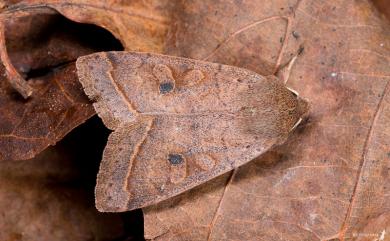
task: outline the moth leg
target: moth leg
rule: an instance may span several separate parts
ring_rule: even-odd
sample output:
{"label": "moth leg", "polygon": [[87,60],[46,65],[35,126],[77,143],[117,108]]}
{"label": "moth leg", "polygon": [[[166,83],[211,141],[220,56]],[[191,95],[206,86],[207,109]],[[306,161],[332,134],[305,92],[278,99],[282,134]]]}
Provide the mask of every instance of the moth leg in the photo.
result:
{"label": "moth leg", "polygon": [[144,141],[151,127],[152,119],[147,120],[143,119],[133,123],[125,123],[119,126],[114,132],[110,134],[106,147],[104,151],[102,160],[97,178],[97,182],[95,190],[95,200],[96,208],[101,211],[110,212],[124,211],[128,209],[127,206],[129,199],[129,194],[127,190],[128,177],[137,154],[140,147]]}

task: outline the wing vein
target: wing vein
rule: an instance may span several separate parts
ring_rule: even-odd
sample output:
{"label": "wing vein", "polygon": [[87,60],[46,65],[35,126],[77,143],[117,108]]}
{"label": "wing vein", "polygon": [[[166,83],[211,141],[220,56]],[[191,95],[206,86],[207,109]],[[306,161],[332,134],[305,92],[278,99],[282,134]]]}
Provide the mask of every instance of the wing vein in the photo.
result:
{"label": "wing vein", "polygon": [[372,138],[373,133],[374,131],[374,127],[380,115],[381,111],[382,104],[384,101],[385,97],[388,92],[390,88],[390,81],[388,81],[384,89],[383,93],[376,109],[372,123],[371,123],[369,131],[365,142],[361,159],[361,161],[357,175],[357,177],[353,191],[350,200],[350,204],[347,211],[345,218],[340,230],[340,236],[344,236],[347,229],[347,225],[351,217],[354,204],[355,203],[357,190],[361,181],[363,173],[364,166],[366,162],[366,156],[369,150],[369,144]]}
{"label": "wing vein", "polygon": [[227,192],[228,188],[232,182],[236,173],[237,173],[238,169],[237,167],[236,169],[234,169],[228,180],[226,184],[220,200],[218,204],[218,206],[215,212],[214,216],[210,225],[209,228],[207,239],[207,241],[209,241],[211,237],[212,232],[219,215],[220,211],[220,210],[222,207],[223,200]]}

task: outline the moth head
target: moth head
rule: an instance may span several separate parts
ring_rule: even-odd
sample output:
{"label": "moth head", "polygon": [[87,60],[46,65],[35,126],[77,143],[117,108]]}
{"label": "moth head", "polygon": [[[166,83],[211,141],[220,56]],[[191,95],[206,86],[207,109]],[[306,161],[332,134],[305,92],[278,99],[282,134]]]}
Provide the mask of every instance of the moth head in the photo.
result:
{"label": "moth head", "polygon": [[304,120],[307,115],[309,108],[308,102],[304,98],[300,97],[298,93],[292,89],[288,88],[274,79],[268,80],[264,84],[264,82],[251,86],[247,91],[241,93],[239,97],[244,104],[241,115],[242,119],[241,125],[243,130],[248,134],[255,135],[260,137],[275,138],[284,141],[288,134],[292,131]]}
{"label": "moth head", "polygon": [[274,101],[279,116],[273,125],[272,125],[276,134],[282,137],[287,137],[289,133],[296,129],[299,125],[307,116],[309,108],[308,102],[303,98],[294,90],[290,88],[284,86],[282,87],[276,87],[276,91],[279,92],[275,94],[276,98]]}
{"label": "moth head", "polygon": [[293,115],[290,122],[289,121],[289,126],[293,125],[292,126],[289,130],[289,131],[293,131],[305,118],[307,118],[308,113],[309,109],[309,105],[307,100],[300,96],[299,95],[295,90],[288,88],[287,88],[293,95],[295,98],[295,103],[294,111],[289,115]]}

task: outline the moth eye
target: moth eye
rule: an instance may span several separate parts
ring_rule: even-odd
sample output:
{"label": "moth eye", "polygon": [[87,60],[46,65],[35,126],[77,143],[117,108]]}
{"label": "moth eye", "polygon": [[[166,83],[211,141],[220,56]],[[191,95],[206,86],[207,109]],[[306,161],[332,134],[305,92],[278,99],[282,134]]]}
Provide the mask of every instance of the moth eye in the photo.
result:
{"label": "moth eye", "polygon": [[168,157],[168,161],[173,165],[178,165],[183,163],[184,161],[183,157],[179,154],[169,154]]}
{"label": "moth eye", "polygon": [[165,94],[171,92],[174,88],[174,87],[173,83],[169,82],[165,83],[161,83],[159,87],[160,92],[161,94]]}

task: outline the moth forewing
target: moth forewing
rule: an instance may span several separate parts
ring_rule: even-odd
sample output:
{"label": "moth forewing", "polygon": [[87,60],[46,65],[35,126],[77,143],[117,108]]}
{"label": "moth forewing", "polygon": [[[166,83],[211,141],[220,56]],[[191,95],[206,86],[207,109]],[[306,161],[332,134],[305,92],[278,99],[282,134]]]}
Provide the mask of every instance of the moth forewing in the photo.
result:
{"label": "moth forewing", "polygon": [[253,159],[284,140],[297,122],[307,110],[306,102],[286,88],[282,83],[247,70],[235,67],[189,59],[155,54],[127,52],[106,52],[82,57],[77,61],[78,75],[87,95],[96,99],[96,111],[106,124],[114,129],[105,150],[97,181],[96,192],[96,202],[99,210],[112,212],[129,210],[153,204],[174,196],[231,170]]}

